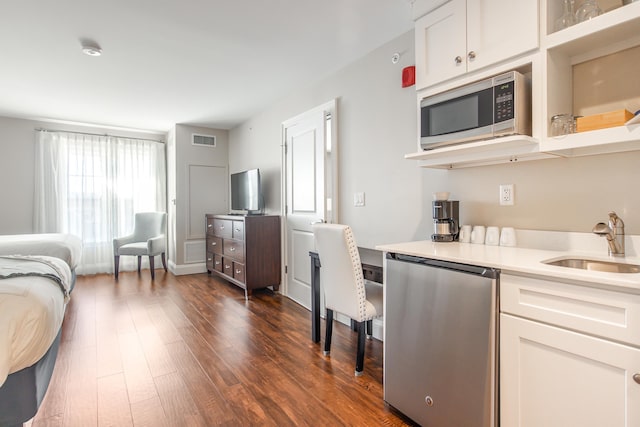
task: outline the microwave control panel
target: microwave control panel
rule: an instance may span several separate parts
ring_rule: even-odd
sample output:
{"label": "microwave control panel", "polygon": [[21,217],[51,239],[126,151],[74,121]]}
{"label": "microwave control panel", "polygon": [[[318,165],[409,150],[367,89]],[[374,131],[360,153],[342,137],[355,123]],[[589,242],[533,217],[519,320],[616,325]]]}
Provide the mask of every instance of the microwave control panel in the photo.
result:
{"label": "microwave control panel", "polygon": [[494,122],[497,123],[514,118],[514,81],[510,81],[498,85],[494,87],[494,97],[495,101],[494,112]]}

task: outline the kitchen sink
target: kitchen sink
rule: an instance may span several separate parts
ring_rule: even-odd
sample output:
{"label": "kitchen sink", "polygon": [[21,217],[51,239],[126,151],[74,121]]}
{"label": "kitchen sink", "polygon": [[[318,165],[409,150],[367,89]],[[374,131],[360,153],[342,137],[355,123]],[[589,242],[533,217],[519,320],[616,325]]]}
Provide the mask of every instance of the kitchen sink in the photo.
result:
{"label": "kitchen sink", "polygon": [[604,272],[621,273],[640,273],[640,265],[617,262],[597,260],[572,257],[567,257],[565,258],[554,259],[542,261],[542,263],[550,265],[579,269]]}

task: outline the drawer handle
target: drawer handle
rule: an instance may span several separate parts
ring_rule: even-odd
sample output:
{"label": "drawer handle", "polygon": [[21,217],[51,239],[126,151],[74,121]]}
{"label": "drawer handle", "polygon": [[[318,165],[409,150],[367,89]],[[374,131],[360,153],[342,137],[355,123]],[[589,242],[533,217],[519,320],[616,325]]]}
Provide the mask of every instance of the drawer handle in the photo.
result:
{"label": "drawer handle", "polygon": [[236,269],[235,273],[238,274],[242,273],[241,272],[241,271],[242,270]]}
{"label": "drawer handle", "polygon": [[220,261],[216,261],[215,264],[216,265],[220,265],[221,264]]}
{"label": "drawer handle", "polygon": [[212,246],[216,246],[218,244],[216,242],[212,242],[211,244]]}
{"label": "drawer handle", "polygon": [[208,224],[207,226],[208,228],[212,228],[212,224]]}
{"label": "drawer handle", "polygon": [[462,59],[461,56],[456,56],[455,59],[454,58],[456,64],[460,64],[462,63]]}
{"label": "drawer handle", "polygon": [[470,51],[468,54],[468,58],[471,60],[475,59],[476,57],[476,53],[474,51]]}
{"label": "drawer handle", "polygon": [[212,261],[212,258],[207,258],[207,261]]}
{"label": "drawer handle", "polygon": [[236,250],[236,248],[235,247],[231,247],[229,250],[232,252]]}
{"label": "drawer handle", "polygon": [[633,375],[633,378],[636,383],[640,384],[640,373],[637,373]]}
{"label": "drawer handle", "polygon": [[236,232],[240,232],[242,230],[240,228],[236,228],[235,230]]}
{"label": "drawer handle", "polygon": [[220,230],[224,230],[225,226],[223,225],[221,225],[219,226]]}

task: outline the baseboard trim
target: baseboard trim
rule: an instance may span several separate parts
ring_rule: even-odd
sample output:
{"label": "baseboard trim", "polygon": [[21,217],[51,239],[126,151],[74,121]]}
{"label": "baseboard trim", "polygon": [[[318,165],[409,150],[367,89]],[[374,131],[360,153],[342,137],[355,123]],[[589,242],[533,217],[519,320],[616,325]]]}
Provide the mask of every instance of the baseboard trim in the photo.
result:
{"label": "baseboard trim", "polygon": [[169,261],[168,266],[169,270],[176,276],[193,274],[206,273],[207,271],[206,267],[206,263],[198,263],[183,265],[177,265],[173,262]]}

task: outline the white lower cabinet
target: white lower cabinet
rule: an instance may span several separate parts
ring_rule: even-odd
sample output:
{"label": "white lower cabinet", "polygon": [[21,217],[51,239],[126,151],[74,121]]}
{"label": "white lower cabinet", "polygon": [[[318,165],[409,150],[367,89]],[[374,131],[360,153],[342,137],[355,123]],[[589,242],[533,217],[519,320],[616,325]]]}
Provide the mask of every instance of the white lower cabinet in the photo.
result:
{"label": "white lower cabinet", "polygon": [[500,427],[572,427],[636,427],[640,426],[640,295],[559,282],[502,274],[500,281]]}
{"label": "white lower cabinet", "polygon": [[640,386],[633,378],[634,374],[640,373],[640,349],[505,314],[500,315],[500,427],[520,426],[525,427],[565,427],[572,426],[589,427],[640,426]]}

